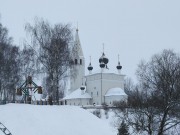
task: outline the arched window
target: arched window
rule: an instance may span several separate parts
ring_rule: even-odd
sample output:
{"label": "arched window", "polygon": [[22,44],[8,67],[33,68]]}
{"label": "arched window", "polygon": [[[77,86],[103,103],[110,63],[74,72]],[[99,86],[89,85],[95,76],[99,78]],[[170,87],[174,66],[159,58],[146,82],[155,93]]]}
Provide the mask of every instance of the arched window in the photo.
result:
{"label": "arched window", "polygon": [[82,59],[80,59],[80,65],[82,65]]}
{"label": "arched window", "polygon": [[77,63],[77,59],[75,59],[75,65],[77,65],[78,61]]}

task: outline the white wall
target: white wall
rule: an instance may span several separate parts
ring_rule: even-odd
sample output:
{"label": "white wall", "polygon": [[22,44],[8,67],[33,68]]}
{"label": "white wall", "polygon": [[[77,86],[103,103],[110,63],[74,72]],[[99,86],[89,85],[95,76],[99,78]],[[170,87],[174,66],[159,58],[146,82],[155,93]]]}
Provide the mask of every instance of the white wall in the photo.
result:
{"label": "white wall", "polygon": [[[104,96],[108,90],[112,88],[117,87],[124,89],[124,75],[115,74],[111,73],[96,73],[98,74],[94,74],[86,76],[86,80],[87,86],[86,88],[88,93],[92,96],[92,100],[93,100],[92,102],[96,104],[100,104],[99,105],[105,102],[105,98]],[[98,95],[97,93],[98,91]],[[93,92],[93,96],[92,94]]]}
{"label": "white wall", "polygon": [[[70,92],[72,92],[77,89],[81,87],[82,83],[82,78],[84,78],[85,74],[85,62],[83,57],[79,57],[78,59],[77,57],[77,62],[78,62],[76,66],[75,64],[71,70],[71,74],[70,85]],[[82,61],[82,66],[80,63],[80,58]],[[85,80],[86,79],[83,79],[83,84]],[[74,59],[75,61],[75,58]]]}

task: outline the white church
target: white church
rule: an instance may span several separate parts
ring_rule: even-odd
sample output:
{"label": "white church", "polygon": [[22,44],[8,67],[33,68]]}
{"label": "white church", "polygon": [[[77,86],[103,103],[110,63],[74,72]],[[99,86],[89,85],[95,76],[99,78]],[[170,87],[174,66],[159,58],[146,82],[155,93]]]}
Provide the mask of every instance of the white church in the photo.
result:
{"label": "white church", "polygon": [[67,95],[63,98],[63,104],[68,105],[84,106],[89,105],[100,105],[105,104],[110,106],[112,105],[114,101],[122,101],[126,102],[128,97],[126,93],[124,91],[124,79],[125,75],[122,75],[121,72],[122,67],[119,61],[116,67],[117,71],[114,73],[109,72],[108,65],[109,59],[106,57],[104,51],[99,59],[99,71],[97,72],[93,72],[93,68],[90,61],[89,65],[86,70],[89,70],[89,74],[85,76],[85,60],[78,33],[78,29],[77,28],[76,32],[74,44],[72,51],[73,51],[73,68],[71,69],[70,88]]}

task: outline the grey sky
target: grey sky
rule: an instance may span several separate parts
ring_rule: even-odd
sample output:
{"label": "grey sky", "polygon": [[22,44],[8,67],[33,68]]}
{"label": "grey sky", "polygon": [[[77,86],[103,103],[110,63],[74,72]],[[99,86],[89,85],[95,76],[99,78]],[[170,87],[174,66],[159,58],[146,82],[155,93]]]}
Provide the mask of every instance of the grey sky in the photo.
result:
{"label": "grey sky", "polygon": [[110,59],[109,68],[114,71],[117,64],[117,55],[120,54],[120,61],[123,67],[122,73],[126,74],[129,77],[135,79],[135,70],[137,69],[137,65],[140,61],[142,59],[148,60],[153,54],[160,52],[164,49],[173,49],[178,53],[180,50],[180,0],[28,0],[0,0],[0,7],[1,21],[9,30],[10,35],[14,38],[14,43],[18,45],[22,43],[22,38],[26,36],[24,32],[24,26],[26,22],[33,22],[34,16],[46,18],[52,24],[61,22],[66,23],[71,23],[75,30],[78,21],[79,29],[79,34],[80,38],[86,61],[86,67],[89,63],[89,56],[92,55],[92,64],[95,70],[99,70],[99,65],[98,60],[102,52],[102,43],[105,43],[105,55]]}

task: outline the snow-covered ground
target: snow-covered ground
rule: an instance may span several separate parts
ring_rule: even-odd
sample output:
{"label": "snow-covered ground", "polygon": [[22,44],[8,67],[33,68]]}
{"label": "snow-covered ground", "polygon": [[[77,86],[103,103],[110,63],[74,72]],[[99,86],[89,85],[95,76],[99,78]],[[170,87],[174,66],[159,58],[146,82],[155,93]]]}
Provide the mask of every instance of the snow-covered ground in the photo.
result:
{"label": "snow-covered ground", "polygon": [[[5,105],[0,105],[0,122],[1,122],[11,131],[12,135],[116,135],[117,133],[110,126],[107,121],[102,120],[98,118],[88,111],[75,106],[40,106],[24,104],[9,104]],[[2,134],[0,130],[0,135]]]}
{"label": "snow-covered ground", "polygon": [[[87,109],[87,111],[88,111],[95,115],[109,125],[115,134],[116,135],[117,135],[118,130],[117,130],[119,125],[117,116],[115,114],[113,110],[111,109],[106,110],[102,109]],[[95,113],[100,113],[99,115]]]}
{"label": "snow-covered ground", "polygon": [[[94,114],[98,117],[104,121],[109,124],[109,125],[115,133],[117,135],[117,130],[119,127],[122,121],[122,119],[121,118],[123,118],[123,114],[119,112],[118,115],[122,117],[120,118],[121,117],[119,117],[116,115],[114,110],[112,109],[107,110],[101,109],[86,109],[90,112]],[[178,124],[178,125],[172,128],[165,133],[165,135],[180,135],[180,124]],[[138,132],[140,133],[134,132],[134,131],[132,127],[130,125],[129,128],[129,133],[132,135],[147,135],[147,132]],[[132,117],[130,114],[129,117]]]}

